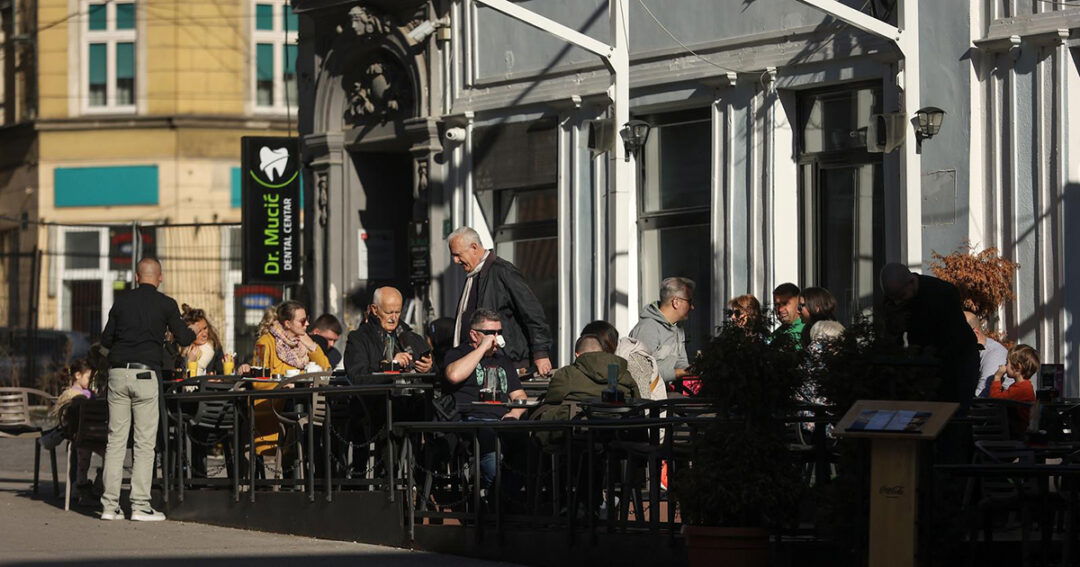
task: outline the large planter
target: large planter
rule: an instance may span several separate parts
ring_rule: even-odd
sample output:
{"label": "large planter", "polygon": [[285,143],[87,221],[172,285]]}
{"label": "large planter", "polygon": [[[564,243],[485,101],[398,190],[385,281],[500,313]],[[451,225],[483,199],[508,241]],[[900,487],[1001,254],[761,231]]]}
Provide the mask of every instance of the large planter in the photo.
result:
{"label": "large planter", "polygon": [[768,567],[769,563],[769,532],[761,528],[732,528],[683,525],[682,529],[688,554],[688,563],[690,567]]}

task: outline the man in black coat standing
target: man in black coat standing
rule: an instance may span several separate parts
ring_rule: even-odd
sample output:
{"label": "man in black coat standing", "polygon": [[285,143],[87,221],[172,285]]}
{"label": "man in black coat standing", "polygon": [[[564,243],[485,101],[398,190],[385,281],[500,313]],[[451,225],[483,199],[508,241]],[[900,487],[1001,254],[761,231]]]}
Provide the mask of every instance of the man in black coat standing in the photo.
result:
{"label": "man in black coat standing", "polygon": [[489,309],[500,314],[506,346],[501,348],[522,373],[534,364],[539,375],[550,375],[552,368],[550,359],[551,333],[540,302],[526,283],[521,273],[513,264],[496,256],[493,252],[484,248],[476,231],[469,227],[460,227],[448,236],[447,241],[453,262],[460,265],[468,276],[455,313],[455,347],[468,342],[468,323],[470,314],[479,308]]}
{"label": "man in black coat standing", "polygon": [[914,274],[903,264],[891,263],[883,267],[880,278],[882,289],[886,296],[886,308],[893,321],[887,321],[894,332],[901,334],[906,332],[908,344],[923,347],[925,354],[936,357],[941,361],[941,381],[938,395],[939,401],[959,402],[964,409],[968,406],[979,378],[980,361],[977,338],[966,321],[962,302],[957,288],[952,284],[931,276]]}
{"label": "man in black coat standing", "polygon": [[394,287],[383,287],[375,290],[367,319],[348,335],[344,357],[345,369],[351,383],[356,384],[389,383],[393,379],[388,375],[372,376],[378,372],[391,369],[387,363],[393,361],[393,370],[429,373],[433,368],[431,349],[424,338],[413,332],[400,320],[403,302],[402,294]]}

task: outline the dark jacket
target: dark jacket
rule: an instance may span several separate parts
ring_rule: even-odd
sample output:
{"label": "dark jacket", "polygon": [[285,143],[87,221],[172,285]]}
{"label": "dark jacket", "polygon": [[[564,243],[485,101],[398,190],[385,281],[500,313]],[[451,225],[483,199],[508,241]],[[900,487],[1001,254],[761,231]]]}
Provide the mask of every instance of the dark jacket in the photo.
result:
{"label": "dark jacket", "polygon": [[[381,371],[380,363],[384,358],[385,341],[387,334],[376,319],[370,318],[348,334],[344,357],[344,365],[351,384],[389,383],[393,379],[389,376],[370,376]],[[400,322],[394,333],[394,354],[410,352],[415,360],[431,350],[425,339],[413,332],[406,324]]]}
{"label": "dark jacket", "polygon": [[101,345],[109,350],[109,363],[114,367],[129,363],[143,363],[161,373],[166,328],[172,333],[175,341],[183,347],[194,342],[195,334],[182,320],[175,300],[160,292],[153,285],[142,284],[136,288],[118,296],[110,311],[108,321],[101,335]]}
{"label": "dark jacket", "polygon": [[638,399],[640,395],[637,384],[629,373],[626,360],[613,354],[602,352],[591,352],[582,354],[571,364],[558,369],[552,376],[545,398],[545,404],[560,404],[565,401],[574,401],[578,402],[601,397],[604,390],[608,389],[608,366],[614,364],[619,368],[617,389],[622,391],[627,401]]}
{"label": "dark jacket", "polygon": [[919,275],[919,287],[914,297],[905,304],[897,306],[887,302],[886,309],[891,308],[890,316],[898,320],[891,323],[892,330],[898,334],[906,331],[909,344],[928,349],[924,352],[941,360],[942,376],[938,396],[938,400],[959,402],[966,405],[970,400],[978,381],[979,367],[978,340],[964,318],[962,302],[957,288],[952,284],[931,276]]}
{"label": "dark jacket", "polygon": [[[549,357],[552,340],[550,329],[540,302],[525,281],[521,273],[514,265],[491,252],[480,271],[475,282],[477,298],[476,307],[490,309],[500,313],[506,345],[503,350],[511,360],[517,362]],[[466,321],[462,323],[460,343],[468,343],[468,326]]]}

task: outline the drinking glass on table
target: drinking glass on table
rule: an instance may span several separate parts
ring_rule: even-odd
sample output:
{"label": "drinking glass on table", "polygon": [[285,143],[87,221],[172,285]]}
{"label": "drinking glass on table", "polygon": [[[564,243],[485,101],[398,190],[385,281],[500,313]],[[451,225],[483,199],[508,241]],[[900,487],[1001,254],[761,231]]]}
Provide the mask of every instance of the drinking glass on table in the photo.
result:
{"label": "drinking glass on table", "polygon": [[225,353],[223,356],[223,375],[233,375],[235,368],[235,353]]}

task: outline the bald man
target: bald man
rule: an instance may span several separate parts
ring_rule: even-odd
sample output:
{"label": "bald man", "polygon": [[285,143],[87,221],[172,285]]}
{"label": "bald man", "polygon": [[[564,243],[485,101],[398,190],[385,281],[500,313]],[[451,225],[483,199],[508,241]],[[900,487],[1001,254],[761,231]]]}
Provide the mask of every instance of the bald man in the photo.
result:
{"label": "bald man", "polygon": [[137,288],[116,297],[101,337],[102,346],[109,349],[108,359],[111,367],[108,380],[109,432],[104,462],[104,486],[102,520],[124,520],[119,504],[124,459],[130,430],[134,429],[133,465],[131,476],[131,521],[159,521],[166,517],[150,507],[150,493],[159,416],[158,396],[166,328],[171,332],[177,345],[186,346],[195,341],[195,333],[182,321],[176,301],[157,290],[163,279],[160,262],[153,258],[144,258],[136,265]]}
{"label": "bald man", "polygon": [[976,337],[965,318],[962,302],[957,288],[950,283],[931,276],[915,274],[902,264],[890,263],[883,267],[880,276],[880,284],[885,295],[887,326],[899,336],[906,332],[908,344],[923,347],[923,352],[941,360],[941,379],[937,400],[957,402],[966,409],[977,387],[980,362]]}
{"label": "bald man", "polygon": [[344,356],[345,368],[350,381],[354,384],[392,383],[392,376],[374,374],[391,368],[388,362],[393,361],[393,370],[427,373],[433,369],[431,349],[427,342],[401,321],[403,298],[400,292],[392,287],[382,287],[375,290],[367,319],[348,335]]}

